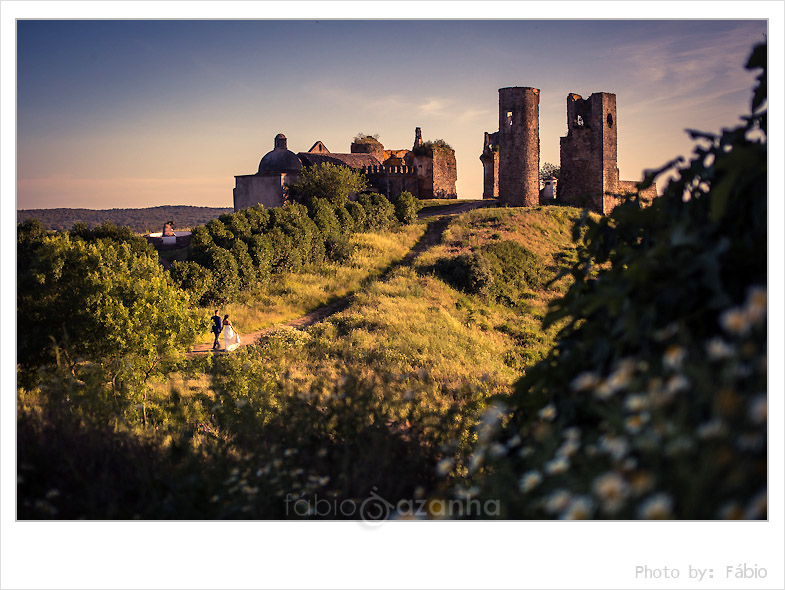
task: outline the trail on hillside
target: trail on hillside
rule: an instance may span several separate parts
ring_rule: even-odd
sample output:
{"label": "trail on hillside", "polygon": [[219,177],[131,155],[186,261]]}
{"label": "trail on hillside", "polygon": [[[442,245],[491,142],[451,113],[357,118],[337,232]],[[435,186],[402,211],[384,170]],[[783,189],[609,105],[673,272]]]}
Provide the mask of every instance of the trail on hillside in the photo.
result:
{"label": "trail on hillside", "polygon": [[[410,266],[419,255],[428,249],[440,243],[443,235],[452,217],[477,208],[485,207],[497,201],[494,200],[464,202],[455,203],[424,208],[418,215],[419,219],[435,218],[428,222],[425,232],[418,241],[403,258],[387,267],[380,276],[370,279],[369,283],[385,279],[398,268]],[[297,329],[308,327],[348,308],[355,299],[356,291],[316,309],[300,317],[268,327],[262,330],[240,335],[241,346],[255,343],[262,337],[281,327],[289,327]],[[213,350],[210,343],[197,344],[188,354],[188,356],[211,353],[224,353],[224,348]],[[360,290],[368,286],[368,282],[361,285]],[[222,344],[223,338],[218,339]]]}

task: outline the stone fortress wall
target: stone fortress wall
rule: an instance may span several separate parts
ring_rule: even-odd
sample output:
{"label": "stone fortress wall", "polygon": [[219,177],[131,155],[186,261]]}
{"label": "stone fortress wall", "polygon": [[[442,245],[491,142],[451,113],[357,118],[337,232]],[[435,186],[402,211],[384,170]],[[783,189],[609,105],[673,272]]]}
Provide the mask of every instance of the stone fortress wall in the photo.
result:
{"label": "stone fortress wall", "polygon": [[[586,208],[605,215],[622,201],[623,195],[637,192],[636,181],[620,181],[617,163],[617,115],[615,94],[602,92],[583,99],[580,95],[572,93],[567,97],[567,112],[568,134],[560,139],[560,177],[557,190],[559,202]],[[480,157],[484,170],[483,198],[498,198],[501,203],[513,206],[533,206],[540,203],[539,175],[539,89],[525,87],[499,88],[499,132],[485,133],[483,151]],[[657,196],[655,185],[641,192],[643,201],[649,201]]]}

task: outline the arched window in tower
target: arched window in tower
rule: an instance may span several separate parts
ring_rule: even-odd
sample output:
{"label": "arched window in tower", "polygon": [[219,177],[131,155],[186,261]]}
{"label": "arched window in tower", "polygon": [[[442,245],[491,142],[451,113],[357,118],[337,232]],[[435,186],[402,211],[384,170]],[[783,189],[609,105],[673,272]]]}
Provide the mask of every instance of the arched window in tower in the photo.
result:
{"label": "arched window in tower", "polygon": [[607,124],[607,125],[610,129],[613,125],[613,117],[611,113],[608,113],[606,118]]}
{"label": "arched window in tower", "polygon": [[513,124],[513,112],[511,111],[507,111],[506,116],[508,126],[512,126]]}
{"label": "arched window in tower", "polygon": [[576,124],[579,127],[583,127],[584,125],[584,121],[582,116],[581,115],[577,115]]}

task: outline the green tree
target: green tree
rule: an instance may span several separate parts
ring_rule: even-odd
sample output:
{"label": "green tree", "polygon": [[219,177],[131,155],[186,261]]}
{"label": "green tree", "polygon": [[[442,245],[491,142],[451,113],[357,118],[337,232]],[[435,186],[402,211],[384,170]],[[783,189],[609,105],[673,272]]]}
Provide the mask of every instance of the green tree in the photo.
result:
{"label": "green tree", "polygon": [[394,223],[395,217],[395,209],[393,205],[385,196],[378,193],[366,193],[358,195],[357,203],[361,205],[366,215],[365,223],[367,228],[372,231],[384,230],[389,228]]}
{"label": "green tree", "polygon": [[135,251],[127,242],[114,242],[104,239],[89,243],[65,233],[44,237],[27,264],[18,267],[17,321],[18,325],[18,360],[23,383],[32,384],[40,367],[59,363],[67,366],[74,378],[98,373],[108,386],[108,398],[121,412],[135,408],[134,403],[141,403],[141,419],[145,420],[146,383],[151,376],[161,371],[163,361],[180,353],[192,344],[199,329],[197,321],[189,310],[187,294],[173,286],[153,253]]}
{"label": "green tree", "polygon": [[365,177],[360,173],[346,166],[327,163],[322,163],[317,165],[304,168],[299,179],[291,187],[294,198],[300,202],[308,205],[313,198],[320,198],[328,200],[334,206],[344,206],[351,194],[356,194],[365,190],[367,183]]}
{"label": "green tree", "polygon": [[541,182],[550,177],[552,177],[558,180],[560,177],[560,166],[551,163],[545,162],[541,167],[539,173],[539,179]]}
{"label": "green tree", "polygon": [[421,207],[419,200],[414,195],[407,191],[403,191],[395,200],[395,215],[399,222],[406,224],[410,224],[416,221],[418,212]]}

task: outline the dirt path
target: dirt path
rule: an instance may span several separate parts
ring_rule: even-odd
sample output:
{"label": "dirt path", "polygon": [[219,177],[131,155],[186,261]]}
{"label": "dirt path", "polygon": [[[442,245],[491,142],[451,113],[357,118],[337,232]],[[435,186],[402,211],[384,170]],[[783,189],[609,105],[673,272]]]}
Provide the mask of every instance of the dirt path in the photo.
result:
{"label": "dirt path", "polygon": [[[496,200],[486,200],[463,203],[456,203],[425,208],[417,215],[421,219],[436,217],[429,221],[425,231],[420,239],[402,259],[392,264],[378,277],[371,280],[375,281],[383,280],[398,268],[410,266],[418,255],[439,243],[452,217],[471,210],[487,206]],[[350,306],[354,299],[356,293],[351,293],[298,318],[285,322],[254,332],[240,335],[242,346],[255,343],[263,336],[280,327],[289,327],[300,329],[310,326],[346,309]],[[211,353],[224,352],[224,349],[212,350],[210,343],[196,345],[186,356],[190,357]],[[223,344],[223,337],[218,341]]]}

